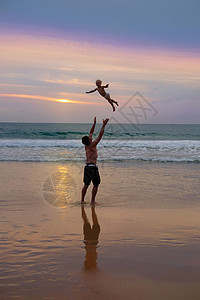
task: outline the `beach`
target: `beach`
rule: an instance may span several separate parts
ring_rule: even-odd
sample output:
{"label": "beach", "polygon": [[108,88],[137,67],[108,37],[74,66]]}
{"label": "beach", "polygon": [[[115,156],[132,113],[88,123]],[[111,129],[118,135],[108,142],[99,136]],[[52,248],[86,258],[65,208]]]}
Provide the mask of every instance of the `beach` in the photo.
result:
{"label": "beach", "polygon": [[200,1],[129,1],[55,1],[0,0],[0,253],[0,300],[200,300],[200,64],[200,16]]}
{"label": "beach", "polygon": [[[99,162],[99,168],[102,180],[97,197],[97,204],[94,208],[90,206],[91,186],[86,197],[87,205],[81,206],[80,199],[84,162],[40,162],[0,161],[1,214],[0,247],[0,260],[1,272],[0,291],[1,299],[164,299],[200,299],[200,261],[199,257],[200,243],[200,222],[199,187],[200,177],[199,164],[189,163],[159,163],[153,162],[115,161]],[[87,236],[87,228],[96,230],[95,240]]]}

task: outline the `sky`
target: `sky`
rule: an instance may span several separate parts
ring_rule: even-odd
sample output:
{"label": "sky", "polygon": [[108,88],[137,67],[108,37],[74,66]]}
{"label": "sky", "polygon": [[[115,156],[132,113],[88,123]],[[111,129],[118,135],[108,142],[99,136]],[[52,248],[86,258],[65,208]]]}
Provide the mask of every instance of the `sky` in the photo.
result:
{"label": "sky", "polygon": [[[199,0],[125,0],[121,1],[71,0],[0,0],[0,122],[83,122],[90,123],[95,115],[100,123],[103,118],[109,117],[113,122],[128,123],[132,122],[145,123],[158,123],[191,124],[200,123],[200,20],[199,16],[200,6]],[[106,91],[110,93],[112,98],[118,101],[120,107],[113,113],[110,104],[96,92],[91,94],[84,93],[94,88],[96,79],[101,79],[105,85],[109,82],[109,87]]]}

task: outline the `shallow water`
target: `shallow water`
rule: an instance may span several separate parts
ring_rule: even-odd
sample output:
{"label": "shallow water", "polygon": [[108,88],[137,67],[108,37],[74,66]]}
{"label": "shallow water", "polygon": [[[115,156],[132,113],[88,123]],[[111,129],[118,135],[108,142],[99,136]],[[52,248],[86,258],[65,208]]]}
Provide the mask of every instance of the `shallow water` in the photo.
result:
{"label": "shallow water", "polygon": [[200,261],[199,257],[200,243],[200,225],[199,186],[200,172],[196,165],[175,165],[170,164],[160,165],[145,163],[130,164],[110,163],[99,165],[102,181],[97,198],[98,205],[94,208],[89,206],[91,188],[86,199],[87,203],[84,207],[79,204],[80,191],[82,186],[82,165],[46,163],[5,163],[0,163],[0,218],[1,222],[0,237],[0,265],[1,269],[0,294],[3,299],[134,299],[152,299],[199,299]]}

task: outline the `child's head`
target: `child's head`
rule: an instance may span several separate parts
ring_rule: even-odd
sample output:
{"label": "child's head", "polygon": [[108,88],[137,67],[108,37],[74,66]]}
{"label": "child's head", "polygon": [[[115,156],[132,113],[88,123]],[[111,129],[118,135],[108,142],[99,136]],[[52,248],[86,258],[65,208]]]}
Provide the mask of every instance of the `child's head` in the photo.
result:
{"label": "child's head", "polygon": [[90,145],[90,141],[88,136],[84,136],[83,138],[82,136],[82,142],[85,146],[89,146]]}
{"label": "child's head", "polygon": [[97,81],[96,79],[96,86],[99,87],[101,86],[102,82],[102,81],[98,79]]}

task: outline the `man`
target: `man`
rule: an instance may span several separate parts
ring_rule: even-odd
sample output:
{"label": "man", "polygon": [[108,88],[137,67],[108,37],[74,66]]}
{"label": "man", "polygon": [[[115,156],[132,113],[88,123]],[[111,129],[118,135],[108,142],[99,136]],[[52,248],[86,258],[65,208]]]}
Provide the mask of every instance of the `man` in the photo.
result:
{"label": "man", "polygon": [[97,145],[100,141],[103,136],[106,124],[107,124],[109,120],[108,118],[104,120],[103,119],[103,124],[99,134],[97,138],[93,141],[92,140],[92,136],[94,132],[96,123],[96,118],[95,116],[93,125],[90,131],[89,136],[85,136],[82,138],[82,142],[85,146],[86,158],[86,164],[84,170],[84,185],[82,189],[82,196],[81,203],[85,203],[84,200],[87,190],[92,180],[93,186],[92,193],[91,204],[95,204],[95,199],[98,189],[98,187],[100,183],[100,178],[97,165],[96,166],[97,156],[98,158],[97,149]]}

